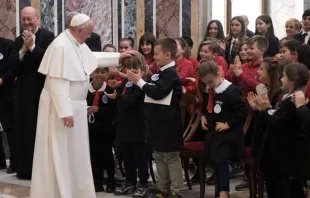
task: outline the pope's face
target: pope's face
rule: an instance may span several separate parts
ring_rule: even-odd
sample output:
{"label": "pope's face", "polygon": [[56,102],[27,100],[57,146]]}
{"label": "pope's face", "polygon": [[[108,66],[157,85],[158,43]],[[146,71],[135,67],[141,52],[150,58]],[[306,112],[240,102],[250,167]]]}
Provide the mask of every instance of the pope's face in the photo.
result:
{"label": "pope's face", "polygon": [[92,20],[90,20],[88,25],[85,27],[78,30],[81,43],[84,43],[88,37],[89,38],[90,38],[92,33],[94,30],[94,24]]}

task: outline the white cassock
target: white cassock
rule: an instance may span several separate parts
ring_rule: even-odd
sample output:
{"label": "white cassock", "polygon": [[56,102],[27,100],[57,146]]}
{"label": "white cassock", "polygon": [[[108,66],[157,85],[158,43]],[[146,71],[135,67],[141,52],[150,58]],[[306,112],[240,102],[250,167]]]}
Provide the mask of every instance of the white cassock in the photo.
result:
{"label": "white cassock", "polygon": [[[84,44],[80,45],[67,29],[57,37],[48,48],[45,54],[38,71],[46,76],[45,84],[41,94],[39,105],[37,128],[33,165],[31,188],[31,198],[96,198],[94,187],[90,161],[86,98],[88,89],[89,74],[95,70],[97,66],[97,60],[88,47]],[[102,53],[106,62],[101,62],[101,66],[116,65],[119,63],[119,53]],[[73,116],[74,122],[74,128],[65,128],[62,117]]]}

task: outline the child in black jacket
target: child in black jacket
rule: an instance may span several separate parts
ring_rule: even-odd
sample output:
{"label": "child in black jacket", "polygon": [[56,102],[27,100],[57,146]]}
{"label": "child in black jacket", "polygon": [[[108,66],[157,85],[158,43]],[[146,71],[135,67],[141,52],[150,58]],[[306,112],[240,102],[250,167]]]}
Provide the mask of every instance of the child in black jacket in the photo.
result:
{"label": "child in black jacket", "polygon": [[107,97],[106,94],[111,94],[115,91],[105,83],[108,73],[107,67],[102,69],[96,69],[91,75],[92,81],[89,86],[89,91],[87,97],[88,110],[89,118],[89,136],[90,144],[91,162],[92,168],[95,187],[96,192],[104,190],[102,180],[103,182],[103,172],[106,168],[108,176],[106,192],[110,193],[115,191],[115,186],[115,168],[114,159],[112,151],[112,148],[115,137],[115,127],[116,105],[116,101]]}
{"label": "child in black jacket", "polygon": [[[122,195],[134,192],[133,198],[143,197],[147,192],[148,166],[146,156],[145,127],[144,92],[139,87],[135,85],[126,78],[118,88],[117,86],[116,92],[107,96],[115,99],[116,98],[118,106],[117,121],[117,137],[120,141],[120,145],[124,158],[124,165],[126,172],[126,181],[125,185],[115,191],[115,195]],[[143,71],[146,75],[147,71],[147,68],[145,64],[144,57],[140,54],[126,58],[122,61],[122,64],[126,70],[135,72],[139,69]],[[138,189],[136,186],[137,182],[137,173],[138,171],[139,183]]]}

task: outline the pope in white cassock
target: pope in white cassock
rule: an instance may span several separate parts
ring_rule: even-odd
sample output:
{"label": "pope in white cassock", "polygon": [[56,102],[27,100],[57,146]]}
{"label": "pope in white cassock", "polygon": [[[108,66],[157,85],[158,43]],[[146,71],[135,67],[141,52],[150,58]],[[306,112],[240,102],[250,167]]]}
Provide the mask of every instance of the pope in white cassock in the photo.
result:
{"label": "pope in white cassock", "polygon": [[128,56],[133,52],[125,54],[113,53],[99,53],[93,54],[84,42],[91,34],[94,29],[94,25],[91,19],[86,15],[82,14],[78,14],[73,17],[69,28],[59,35],[51,44],[46,51],[38,71],[46,76],[45,84],[41,94],[39,105],[37,128],[33,166],[30,198],[96,198],[94,187],[90,161],[88,132],[87,111],[87,106],[86,99],[90,74],[96,69],[98,64],[103,67],[110,65],[118,65],[121,58]]}

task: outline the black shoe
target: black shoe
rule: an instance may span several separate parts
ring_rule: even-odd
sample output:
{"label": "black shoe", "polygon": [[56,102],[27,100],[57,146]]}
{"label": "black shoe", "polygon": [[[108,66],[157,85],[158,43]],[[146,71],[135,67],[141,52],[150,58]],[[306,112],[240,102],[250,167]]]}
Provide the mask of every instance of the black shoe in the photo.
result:
{"label": "black shoe", "polygon": [[16,175],[18,179],[23,180],[31,180],[31,175],[22,174],[18,174]]}
{"label": "black shoe", "polygon": [[10,165],[7,169],[6,173],[7,171],[7,175],[8,174],[16,173],[16,169],[14,168]]}
{"label": "black shoe", "polygon": [[116,188],[115,183],[108,183],[106,189],[106,193],[114,193]]}
{"label": "black shoe", "polygon": [[122,195],[129,194],[133,193],[136,189],[135,185],[130,184],[126,184],[124,185],[119,189],[115,190],[114,194],[117,195]]}
{"label": "black shoe", "polygon": [[237,191],[244,191],[249,190],[249,184],[248,180],[245,180],[240,184],[235,187],[236,192]]}
{"label": "black shoe", "polygon": [[214,172],[208,180],[207,180],[206,184],[209,185],[215,185],[216,184]]}
{"label": "black shoe", "polygon": [[99,188],[95,188],[95,192],[97,193],[98,192],[104,192],[104,188],[102,187],[97,187]]}
{"label": "black shoe", "polygon": [[136,189],[136,190],[133,195],[133,198],[141,198],[146,197],[146,196],[148,192],[148,187],[143,185],[142,185],[140,186]]}

